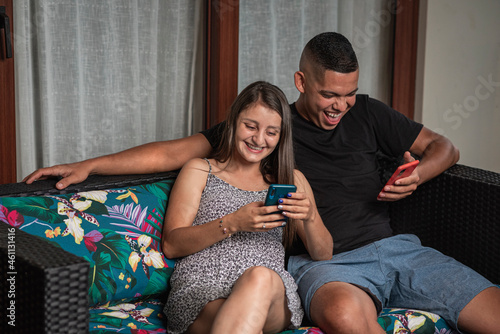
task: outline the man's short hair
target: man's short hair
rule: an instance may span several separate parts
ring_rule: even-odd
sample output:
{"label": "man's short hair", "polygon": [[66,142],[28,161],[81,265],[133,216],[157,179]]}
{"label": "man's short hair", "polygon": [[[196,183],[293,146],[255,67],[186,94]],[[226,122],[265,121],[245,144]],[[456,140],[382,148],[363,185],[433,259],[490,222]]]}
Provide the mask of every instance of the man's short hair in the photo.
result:
{"label": "man's short hair", "polygon": [[300,62],[300,71],[304,70],[305,62],[309,62],[315,74],[321,74],[326,70],[330,70],[341,73],[350,73],[356,71],[358,68],[358,63],[356,55],[349,40],[341,34],[334,32],[325,32],[313,37],[306,45],[302,54]]}

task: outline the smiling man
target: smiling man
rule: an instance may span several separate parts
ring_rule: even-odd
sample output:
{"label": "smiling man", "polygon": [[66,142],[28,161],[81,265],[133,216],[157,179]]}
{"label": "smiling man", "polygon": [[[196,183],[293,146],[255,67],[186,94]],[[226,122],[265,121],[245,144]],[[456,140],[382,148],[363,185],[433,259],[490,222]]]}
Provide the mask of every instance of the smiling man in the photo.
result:
{"label": "smiling man", "polygon": [[[297,166],[304,174],[312,186],[320,215],[334,239],[334,256],[332,260],[315,262],[305,255],[291,256],[287,267],[297,281],[306,312],[314,323],[327,333],[385,333],[376,321],[381,308],[397,306],[424,310],[439,314],[455,328],[480,333],[494,333],[495,315],[500,313],[500,290],[472,270],[432,249],[422,247],[415,235],[392,235],[386,202],[401,199],[409,195],[420,185],[456,163],[460,154],[450,141],[406,117],[381,102],[361,94],[357,94],[359,69],[356,55],[349,41],[339,33],[323,33],[313,38],[305,47],[300,60],[299,71],[295,73],[295,84],[300,93],[298,100],[292,105],[294,146]],[[383,189],[378,172],[377,152],[394,157],[404,156],[406,162],[413,160],[410,152],[421,157],[421,163],[409,177],[401,179],[398,184]]]}
{"label": "smiling man", "polygon": [[[497,319],[500,312],[500,289],[471,269],[432,249],[422,247],[418,238],[413,235],[393,235],[386,202],[403,199],[408,196],[421,184],[438,175],[458,161],[459,152],[448,139],[407,118],[385,104],[366,95],[357,94],[359,67],[356,55],[349,41],[342,34],[327,32],[316,36],[307,43],[301,56],[299,71],[295,73],[295,84],[300,93],[298,100],[291,105],[293,121],[293,141],[297,168],[305,175],[311,185],[319,212],[334,241],[334,255],[332,260],[316,262],[305,255],[305,249],[298,245],[287,266],[297,282],[306,313],[325,333],[384,333],[377,320],[381,308],[396,306],[424,310],[438,314],[455,328],[472,333],[498,333]],[[148,144],[115,154],[71,164],[39,169],[26,178],[27,182],[49,175],[62,176],[57,186],[61,189],[73,183],[82,181],[90,174],[119,174],[142,173],[175,170],[192,158],[208,156],[221,140],[219,126],[183,139]],[[384,187],[378,173],[378,152],[393,157],[403,156],[406,162],[413,160],[411,153],[420,156],[420,163],[410,176],[400,179],[393,185]]]}
{"label": "smiling man", "polygon": [[[356,93],[358,90],[358,85],[359,71],[356,58],[354,51],[344,50],[346,53],[343,57],[352,60],[339,64],[335,64],[335,71],[332,67],[332,65],[317,56],[323,46],[318,43],[309,43],[303,52],[299,65],[300,71],[295,73],[295,85],[301,94],[296,103],[296,107],[302,117],[313,123],[320,128],[328,130],[333,130],[339,123],[341,119],[354,105],[356,101]],[[329,51],[338,53],[336,47]]]}

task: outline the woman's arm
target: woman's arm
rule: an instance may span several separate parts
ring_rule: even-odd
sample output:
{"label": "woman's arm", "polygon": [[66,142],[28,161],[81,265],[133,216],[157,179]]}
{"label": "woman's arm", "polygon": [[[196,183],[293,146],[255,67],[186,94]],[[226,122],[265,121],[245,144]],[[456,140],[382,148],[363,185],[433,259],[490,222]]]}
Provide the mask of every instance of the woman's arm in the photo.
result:
{"label": "woman's arm", "polygon": [[209,167],[206,161],[199,159],[193,159],[184,166],[177,177],[170,194],[169,202],[165,216],[162,238],[162,248],[166,257],[171,258],[183,257],[200,251],[227,237],[228,233],[225,234],[223,229],[225,226],[219,227],[220,223],[220,219],[215,220],[201,225],[193,226],[192,224],[198,212],[201,196],[207,181]]}
{"label": "woman's arm", "polygon": [[325,226],[317,210],[312,190],[305,176],[299,171],[295,169],[294,177],[297,188],[297,192],[293,194],[291,198],[287,199],[283,199],[283,209],[288,217],[295,219],[297,226],[297,232],[304,244],[309,254],[313,260],[327,260],[332,258],[333,250],[333,240],[331,234]]}
{"label": "woman's arm", "polygon": [[202,193],[206,184],[209,166],[203,159],[195,159],[188,162],[181,170],[172,189],[163,227],[162,242],[162,248],[165,255],[169,258],[183,257],[198,252],[239,231],[256,232],[267,232],[271,228],[280,226],[281,223],[271,223],[284,217],[280,214],[269,214],[277,210],[272,206],[264,206],[264,202],[252,202],[229,214],[201,225],[191,226],[197,214]]}

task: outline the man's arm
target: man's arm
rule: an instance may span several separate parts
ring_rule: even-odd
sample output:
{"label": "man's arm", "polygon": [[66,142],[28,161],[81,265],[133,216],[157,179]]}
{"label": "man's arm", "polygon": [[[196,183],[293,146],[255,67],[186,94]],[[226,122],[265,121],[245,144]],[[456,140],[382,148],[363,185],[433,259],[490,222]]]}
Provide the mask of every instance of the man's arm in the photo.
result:
{"label": "man's arm", "polygon": [[404,154],[405,163],[414,160],[409,152],[421,157],[419,165],[409,177],[400,179],[392,186],[386,186],[380,194],[380,200],[389,201],[399,200],[408,196],[420,185],[435,177],[456,163],[459,159],[459,151],[452,143],[449,139],[436,133],[425,127],[423,127],[410,149],[410,151]]}
{"label": "man's arm", "polygon": [[94,174],[112,175],[123,174],[144,174],[176,170],[180,168],[188,161],[194,158],[200,158],[207,157],[213,149],[205,136],[199,133],[188,137],[174,140],[150,143],[139,146],[117,153],[90,159],[74,163],[58,165],[39,169],[24,178],[24,181],[29,184],[36,180],[46,178],[49,176],[55,176],[63,178],[55,185],[59,189],[63,189],[72,184],[84,181],[89,175]]}
{"label": "man's arm", "polygon": [[420,133],[410,149],[411,152],[421,157],[420,163],[416,170],[417,170],[419,179],[418,186],[437,176],[455,164],[459,159],[459,151],[449,139],[432,131],[425,127],[423,127]]}

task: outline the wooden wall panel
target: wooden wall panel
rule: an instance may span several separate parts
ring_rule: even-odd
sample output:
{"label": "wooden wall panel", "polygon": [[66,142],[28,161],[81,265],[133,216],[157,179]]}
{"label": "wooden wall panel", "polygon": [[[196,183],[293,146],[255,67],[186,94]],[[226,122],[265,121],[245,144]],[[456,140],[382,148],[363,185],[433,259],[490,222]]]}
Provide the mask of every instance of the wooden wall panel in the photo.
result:
{"label": "wooden wall panel", "polygon": [[207,19],[207,63],[206,116],[205,126],[209,127],[216,124],[225,119],[226,113],[238,93],[238,45],[239,23],[239,0],[208,0]]}
{"label": "wooden wall panel", "polygon": [[[14,58],[7,58],[6,53],[5,30],[1,28],[0,33],[0,184],[16,182],[16,139],[15,106],[14,66]],[[6,14],[9,18],[12,47],[12,53],[14,56],[13,41],[13,0],[0,0],[0,6],[6,6]]]}
{"label": "wooden wall panel", "polygon": [[392,107],[413,120],[414,115],[416,76],[416,68],[418,29],[419,0],[397,0],[397,8],[395,18],[394,64],[393,73]]}

